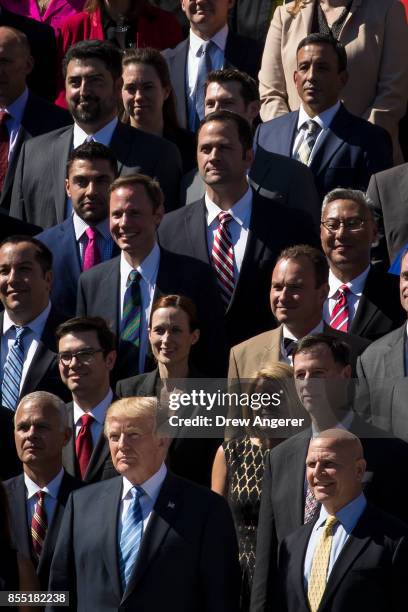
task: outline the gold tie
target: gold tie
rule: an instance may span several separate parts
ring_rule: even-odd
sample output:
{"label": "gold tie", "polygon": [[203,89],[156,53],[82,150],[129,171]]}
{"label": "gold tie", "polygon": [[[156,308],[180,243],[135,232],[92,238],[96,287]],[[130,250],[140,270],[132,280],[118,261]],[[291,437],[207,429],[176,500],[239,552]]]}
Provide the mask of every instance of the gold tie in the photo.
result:
{"label": "gold tie", "polygon": [[327,577],[327,573],[329,565],[330,555],[333,537],[333,527],[339,520],[334,516],[328,516],[326,520],[324,530],[317,544],[313,558],[311,571],[308,583],[308,599],[311,612],[316,612],[319,606],[326,587]]}

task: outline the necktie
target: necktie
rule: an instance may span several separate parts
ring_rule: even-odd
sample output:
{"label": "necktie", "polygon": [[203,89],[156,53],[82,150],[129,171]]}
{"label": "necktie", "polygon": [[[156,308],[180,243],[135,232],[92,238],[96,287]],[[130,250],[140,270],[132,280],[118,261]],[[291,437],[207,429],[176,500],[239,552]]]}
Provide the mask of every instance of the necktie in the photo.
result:
{"label": "necktie", "polygon": [[316,547],[313,558],[311,571],[308,584],[308,599],[311,612],[316,612],[319,607],[326,585],[333,535],[333,530],[334,526],[338,521],[335,516],[328,516],[326,520],[324,529]]}
{"label": "necktie", "polygon": [[120,336],[121,340],[133,343],[136,347],[140,347],[141,302],[141,294],[140,285],[141,275],[136,270],[132,270],[129,275],[126,286],[126,290],[124,296],[123,311],[121,323]]}
{"label": "necktie", "polygon": [[83,256],[83,271],[85,271],[100,263],[101,261],[101,255],[97,243],[98,231],[92,227],[88,227],[86,231],[87,241],[84,251]]}
{"label": "necktie", "polygon": [[330,326],[336,330],[344,332],[348,332],[349,311],[347,297],[350,292],[349,286],[343,284],[339,288],[337,292],[336,302],[332,311],[330,318]]}
{"label": "necktie", "polygon": [[310,486],[307,483],[306,497],[305,495],[304,518],[304,525],[310,522],[314,519],[316,512],[319,507],[319,503],[316,499]]}
{"label": "necktie", "polygon": [[81,475],[82,480],[85,475],[93,449],[93,445],[91,431],[91,425],[93,420],[93,416],[89,414],[85,414],[80,418],[81,427],[75,441],[76,454]]}
{"label": "necktie", "polygon": [[30,329],[25,327],[18,327],[14,326],[15,332],[15,340],[8,353],[3,371],[2,392],[2,405],[12,410],[16,410],[17,405],[20,393],[20,385],[24,361],[24,334]]}
{"label": "necktie", "polygon": [[4,181],[7,173],[10,142],[10,136],[6,124],[7,119],[10,118],[10,114],[5,111],[0,111],[0,192],[3,188]]}
{"label": "necktie", "polygon": [[294,155],[294,158],[307,165],[309,164],[310,156],[318,135],[320,131],[320,127],[314,120],[310,120],[306,123],[307,127],[305,132],[304,137]]}
{"label": "necktie", "polygon": [[284,346],[286,353],[287,357],[290,357],[298,344],[297,341],[289,338],[284,338]]}
{"label": "necktie", "polygon": [[204,88],[207,77],[212,68],[212,55],[215,45],[212,41],[206,41],[201,48],[201,56],[199,61],[195,91],[195,106],[197,117],[194,131],[198,130],[199,121],[203,119],[205,115],[205,93]]}
{"label": "necktie", "polygon": [[234,255],[231,238],[228,226],[229,222],[233,219],[229,212],[221,212],[218,216],[219,224],[214,239],[212,250],[212,261],[216,274],[219,287],[224,304],[228,306],[231,300],[235,285],[234,278]]}
{"label": "necktie", "polygon": [[47,530],[47,518],[45,508],[45,491],[37,491],[37,500],[35,505],[31,523],[31,531],[32,545],[35,559],[38,563],[42,551]]}
{"label": "necktie", "polygon": [[143,533],[143,517],[140,502],[140,498],[144,492],[142,488],[138,487],[132,487],[130,491],[132,498],[125,516],[123,522],[119,545],[119,569],[124,592],[127,585],[138,554]]}

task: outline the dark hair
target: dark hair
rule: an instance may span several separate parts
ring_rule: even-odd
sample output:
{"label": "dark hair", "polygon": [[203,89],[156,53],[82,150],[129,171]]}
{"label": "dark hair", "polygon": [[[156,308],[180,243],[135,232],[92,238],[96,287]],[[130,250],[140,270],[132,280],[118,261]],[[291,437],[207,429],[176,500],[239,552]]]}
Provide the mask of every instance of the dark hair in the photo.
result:
{"label": "dark hair", "polygon": [[296,54],[298,54],[299,50],[307,45],[316,44],[325,44],[331,46],[335,53],[337,57],[338,63],[338,72],[344,72],[347,68],[347,54],[344,46],[336,39],[332,36],[325,34],[316,33],[312,33],[302,39],[298,45]]}
{"label": "dark hair", "polygon": [[64,78],[66,77],[67,67],[70,61],[74,60],[85,61],[91,59],[98,59],[103,63],[112,76],[113,80],[121,78],[122,70],[121,60],[122,56],[120,50],[114,44],[109,41],[93,40],[83,40],[69,48],[63,59],[62,68]]}
{"label": "dark hair", "polygon": [[220,84],[238,82],[241,87],[241,95],[246,105],[254,101],[259,101],[260,98],[258,86],[255,80],[245,72],[230,68],[213,71],[208,74],[204,87],[206,92],[209,84],[213,82]]}
{"label": "dark hair", "polygon": [[191,332],[200,328],[198,320],[197,309],[195,303],[188,297],[181,295],[166,295],[168,296],[163,296],[156,300],[152,306],[149,325],[151,326],[154,312],[161,308],[165,308],[170,307],[179,308],[185,312],[189,321],[189,327]]}
{"label": "dark hair", "polygon": [[95,161],[96,160],[104,160],[108,161],[114,176],[116,178],[118,174],[117,160],[111,149],[100,143],[93,141],[84,143],[71,151],[68,158],[66,166],[66,173],[68,178],[68,176],[74,161],[79,160]]}
{"label": "dark hair", "polygon": [[142,185],[145,189],[153,207],[153,211],[156,211],[164,202],[164,195],[158,182],[147,175],[137,173],[131,175],[121,176],[114,181],[110,186],[109,191],[110,195],[119,188],[126,187],[133,187],[137,185]]}
{"label": "dark hair", "polygon": [[0,545],[1,549],[6,548],[11,548],[10,520],[10,516],[8,500],[6,492],[4,486],[0,480]]}
{"label": "dark hair", "polygon": [[[126,49],[123,54],[122,63],[123,68],[134,63],[138,64],[149,65],[155,70],[158,77],[163,88],[170,88],[170,94],[164,102],[162,110],[163,116],[164,126],[173,130],[179,129],[179,122],[177,117],[175,96],[171,81],[167,63],[162,54],[156,49],[148,47],[146,48],[134,48]],[[124,122],[129,123],[129,117],[125,110],[123,118]]]}
{"label": "dark hair", "polygon": [[21,235],[13,235],[3,239],[0,243],[0,249],[7,244],[12,244],[17,245],[24,242],[31,244],[35,247],[35,259],[39,264],[41,268],[44,275],[48,271],[52,270],[53,258],[52,252],[48,248],[48,247],[39,240],[31,236]]}
{"label": "dark hair", "polygon": [[302,244],[286,248],[280,253],[276,263],[284,259],[298,259],[301,257],[307,258],[313,266],[316,280],[316,288],[320,288],[323,284],[328,282],[329,274],[329,266],[326,257],[320,250],[309,245]]}
{"label": "dark hair", "polygon": [[252,149],[253,143],[252,129],[248,121],[240,115],[234,112],[226,110],[220,110],[213,112],[204,117],[200,124],[197,135],[198,138],[202,127],[208,123],[216,121],[222,122],[229,121],[235,124],[238,134],[239,140],[243,148],[244,153],[250,149]]}
{"label": "dark hair", "polygon": [[57,341],[68,334],[80,332],[85,332],[92,331],[96,332],[97,339],[105,355],[116,348],[116,338],[114,333],[110,330],[106,321],[102,318],[98,316],[92,317],[84,317],[75,317],[68,320],[58,326],[55,333]]}
{"label": "dark hair", "polygon": [[302,352],[306,352],[318,345],[324,344],[328,347],[333,357],[334,361],[344,367],[351,364],[350,355],[350,348],[344,341],[340,340],[336,337],[329,334],[320,333],[318,334],[308,335],[303,337],[295,346],[292,354],[293,360],[298,353]]}

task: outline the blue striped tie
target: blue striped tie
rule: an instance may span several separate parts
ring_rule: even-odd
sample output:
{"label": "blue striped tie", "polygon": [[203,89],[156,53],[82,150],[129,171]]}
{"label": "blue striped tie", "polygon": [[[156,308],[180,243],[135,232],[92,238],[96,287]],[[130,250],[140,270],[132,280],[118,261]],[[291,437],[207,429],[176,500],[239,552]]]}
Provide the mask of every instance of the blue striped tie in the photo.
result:
{"label": "blue striped tie", "polygon": [[139,348],[140,343],[141,304],[140,281],[141,277],[140,273],[133,269],[129,274],[124,297],[122,319],[120,329],[120,340],[130,342]]}
{"label": "blue striped tie", "polygon": [[143,517],[140,502],[140,498],[144,493],[143,489],[139,487],[131,487],[130,492],[132,498],[125,516],[123,522],[119,545],[119,568],[123,589],[125,591],[138,554],[143,533]]}
{"label": "blue striped tie", "polygon": [[20,385],[24,361],[24,350],[23,337],[25,333],[29,331],[29,328],[13,326],[15,330],[15,339],[14,343],[9,350],[3,370],[2,393],[2,405],[15,412],[17,405],[20,393]]}

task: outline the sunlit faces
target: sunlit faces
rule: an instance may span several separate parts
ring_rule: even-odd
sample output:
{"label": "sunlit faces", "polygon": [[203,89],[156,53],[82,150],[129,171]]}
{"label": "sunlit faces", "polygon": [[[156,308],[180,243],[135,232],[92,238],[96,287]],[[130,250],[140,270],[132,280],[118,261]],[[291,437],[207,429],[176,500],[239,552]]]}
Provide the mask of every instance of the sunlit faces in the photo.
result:
{"label": "sunlit faces", "polygon": [[152,318],[151,326],[149,330],[149,338],[151,345],[153,354],[158,363],[169,366],[182,365],[188,365],[188,359],[191,346],[197,342],[199,338],[199,329],[191,330],[188,315],[182,308],[176,307],[164,307],[154,311]]}
{"label": "sunlit faces", "polygon": [[148,64],[136,63],[132,63],[125,66],[123,72],[123,77],[122,98],[125,109],[129,115],[132,125],[141,129],[148,131],[154,131],[163,123],[163,105],[170,93],[170,87],[163,87],[159,77],[154,67]]}
{"label": "sunlit faces", "polygon": [[400,296],[401,304],[404,310],[408,313],[408,254],[406,253],[403,258],[401,262],[400,281]]}
{"label": "sunlit faces", "polygon": [[225,26],[227,22],[229,10],[234,6],[235,0],[181,0],[182,9],[190,23],[190,27],[194,32],[204,34],[209,37],[211,37],[218,32],[221,28]]}
{"label": "sunlit faces", "polygon": [[115,177],[109,161],[104,159],[86,160],[88,159],[75,159],[72,163],[66,183],[67,196],[71,198],[73,207],[78,216],[90,225],[95,225],[107,218],[109,210],[108,194],[109,188]]}

